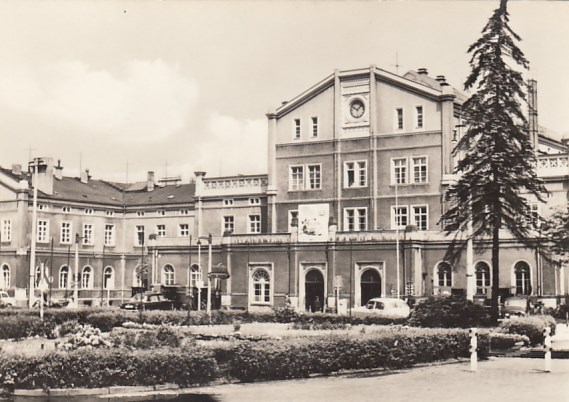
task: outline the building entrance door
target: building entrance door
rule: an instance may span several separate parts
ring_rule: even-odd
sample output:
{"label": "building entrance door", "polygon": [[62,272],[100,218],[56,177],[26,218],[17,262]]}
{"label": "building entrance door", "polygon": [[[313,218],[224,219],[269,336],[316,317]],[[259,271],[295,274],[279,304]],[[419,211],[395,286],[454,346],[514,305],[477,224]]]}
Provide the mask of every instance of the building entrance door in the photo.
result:
{"label": "building entrance door", "polygon": [[361,280],[361,306],[365,305],[369,300],[375,297],[381,297],[381,279],[379,274],[376,270],[372,269],[367,269],[362,273]]}
{"label": "building entrance door", "polygon": [[324,299],[324,280],[322,275],[319,270],[315,269],[311,269],[306,275],[305,282],[305,309],[308,311],[322,311],[323,307]]}

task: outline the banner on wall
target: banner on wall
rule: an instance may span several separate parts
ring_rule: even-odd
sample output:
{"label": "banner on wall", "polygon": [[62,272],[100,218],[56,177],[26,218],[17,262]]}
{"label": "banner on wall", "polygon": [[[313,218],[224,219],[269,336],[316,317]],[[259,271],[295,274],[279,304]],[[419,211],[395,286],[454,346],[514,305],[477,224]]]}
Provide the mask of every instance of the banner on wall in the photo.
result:
{"label": "banner on wall", "polygon": [[327,241],[328,237],[329,209],[329,204],[303,204],[298,206],[298,227],[299,233],[298,238],[300,242],[310,242]]}

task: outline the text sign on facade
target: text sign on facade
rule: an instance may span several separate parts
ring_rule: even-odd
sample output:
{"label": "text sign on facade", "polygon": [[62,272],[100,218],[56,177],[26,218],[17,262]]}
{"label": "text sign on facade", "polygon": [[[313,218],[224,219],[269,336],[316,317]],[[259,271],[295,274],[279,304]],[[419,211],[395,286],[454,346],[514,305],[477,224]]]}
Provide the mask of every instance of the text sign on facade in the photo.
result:
{"label": "text sign on facade", "polygon": [[328,237],[329,205],[327,204],[303,204],[298,206],[298,215],[299,235],[298,237],[300,242],[311,242],[326,241]]}

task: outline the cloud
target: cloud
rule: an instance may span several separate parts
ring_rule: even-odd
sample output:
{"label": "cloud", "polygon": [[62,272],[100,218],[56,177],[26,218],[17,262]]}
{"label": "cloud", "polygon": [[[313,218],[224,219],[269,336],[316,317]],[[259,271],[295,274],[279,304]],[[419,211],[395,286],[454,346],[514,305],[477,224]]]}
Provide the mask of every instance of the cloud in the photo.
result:
{"label": "cloud", "polygon": [[199,157],[196,164],[211,171],[211,175],[256,174],[262,174],[267,172],[267,123],[265,119],[250,119],[242,120],[215,112],[208,116],[206,129],[209,134],[211,141],[205,142],[199,145]]}
{"label": "cloud", "polygon": [[38,66],[32,68],[19,65],[0,64],[0,88],[0,106],[52,121],[62,126],[88,132],[95,136],[121,142],[134,140],[148,142],[164,140],[185,127],[191,112],[198,98],[198,88],[196,83],[190,78],[181,74],[178,67],[167,64],[160,60],[148,61],[129,61],[117,72],[96,69],[84,63],[73,61],[61,62]]}

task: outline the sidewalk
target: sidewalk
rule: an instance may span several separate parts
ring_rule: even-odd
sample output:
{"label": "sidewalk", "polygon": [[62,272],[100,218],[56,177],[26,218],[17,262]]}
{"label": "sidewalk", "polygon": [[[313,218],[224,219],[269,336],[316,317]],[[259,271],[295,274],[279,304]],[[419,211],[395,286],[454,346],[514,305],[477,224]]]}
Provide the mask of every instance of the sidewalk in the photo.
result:
{"label": "sidewalk", "polygon": [[[478,372],[469,372],[469,363],[443,364],[390,372],[383,374],[375,373],[369,377],[357,376],[323,377],[307,379],[247,384],[233,384],[174,391],[166,391],[160,394],[148,395],[139,399],[134,395],[122,395],[130,400],[145,400],[160,399],[182,393],[203,395],[204,399],[222,402],[247,402],[251,401],[268,402],[321,402],[357,400],[359,402],[384,400],[392,402],[429,401],[478,402],[482,400],[499,401],[533,402],[540,400],[551,402],[569,402],[569,360],[553,360],[551,373],[542,372],[544,364],[542,359],[505,358],[491,358],[490,360],[478,362]],[[117,402],[117,399],[106,399],[110,401]]]}

